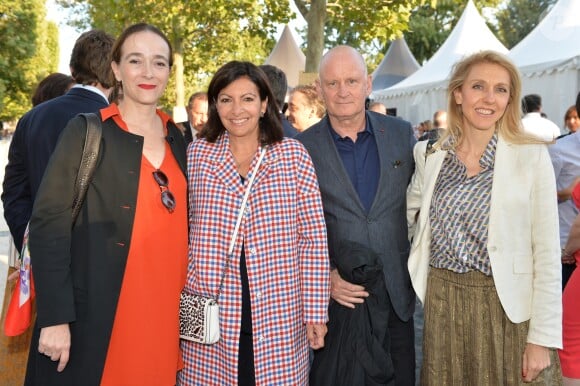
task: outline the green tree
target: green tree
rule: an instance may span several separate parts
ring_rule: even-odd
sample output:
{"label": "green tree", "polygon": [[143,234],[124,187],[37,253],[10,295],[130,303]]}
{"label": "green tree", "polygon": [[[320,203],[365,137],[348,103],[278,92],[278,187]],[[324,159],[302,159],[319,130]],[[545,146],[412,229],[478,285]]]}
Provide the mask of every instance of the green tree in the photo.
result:
{"label": "green tree", "polygon": [[394,39],[406,30],[412,10],[419,5],[427,3],[434,5],[438,0],[336,0],[327,2],[326,0],[294,0],[296,7],[307,22],[306,55],[306,72],[316,72],[324,49],[339,44],[346,44],[356,47],[366,54],[376,50],[378,46]]}
{"label": "green tree", "polygon": [[551,6],[556,3],[556,0],[509,0],[505,8],[501,9],[496,15],[498,31],[498,37],[508,49],[511,49],[532,31],[548,12]]}
{"label": "green tree", "polygon": [[7,121],[18,118],[31,107],[30,96],[37,83],[48,74],[56,70],[58,62],[58,30],[54,23],[46,21],[46,11],[44,0],[3,0],[0,4],[0,56],[0,120]]}
{"label": "green tree", "polygon": [[278,24],[289,22],[290,14],[288,0],[215,0],[198,3],[170,0],[131,0],[127,1],[109,0],[60,0],[59,4],[72,9],[74,16],[70,24],[82,28],[92,26],[103,29],[112,34],[117,35],[126,27],[134,23],[145,21],[155,25],[168,35],[174,49],[174,70],[169,88],[175,88],[175,94],[167,93],[163,102],[167,105],[184,106],[186,94],[206,86],[214,72],[228,60],[247,60],[258,63],[262,62],[275,44],[273,37]]}
{"label": "green tree", "polygon": [[[412,13],[409,23],[409,30],[405,35],[405,39],[411,51],[420,64],[424,61],[430,59],[445,41],[457,23],[464,10],[468,0],[438,0],[435,6],[432,4],[426,4],[416,8]],[[484,7],[495,7],[503,1],[501,0],[477,0],[473,2],[480,13]],[[495,26],[488,22],[488,26],[495,31]]]}

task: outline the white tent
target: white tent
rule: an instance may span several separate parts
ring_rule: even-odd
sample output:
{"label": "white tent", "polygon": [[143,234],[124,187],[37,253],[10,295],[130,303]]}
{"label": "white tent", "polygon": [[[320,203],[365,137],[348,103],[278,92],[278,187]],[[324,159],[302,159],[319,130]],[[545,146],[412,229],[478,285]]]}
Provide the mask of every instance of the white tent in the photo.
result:
{"label": "white tent", "polygon": [[273,65],[283,70],[286,75],[289,87],[296,87],[299,83],[299,74],[305,70],[305,65],[306,59],[304,54],[300,49],[293,36],[288,25],[286,25],[281,36],[267,59],[266,59],[265,64]]}
{"label": "white tent", "polygon": [[509,56],[519,68],[522,75],[522,88],[523,95],[534,93],[542,95],[543,110],[551,120],[561,127],[563,126],[563,118],[567,108],[575,103],[577,93],[580,89],[580,0],[560,0],[553,7],[547,16],[518,44],[510,51]]}
{"label": "white tent", "polygon": [[489,29],[484,20],[475,7],[472,0],[469,0],[463,13],[457,24],[445,42],[427,63],[417,71],[404,80],[385,90],[375,91],[371,94],[371,99],[382,102],[389,108],[396,108],[398,116],[415,123],[432,118],[434,112],[439,109],[446,109],[446,90],[449,73],[454,63],[465,56],[478,51],[489,49],[506,54],[508,51]]}
{"label": "white tent", "polygon": [[372,87],[373,91],[377,90],[381,90],[391,86],[401,81],[418,70],[420,66],[411,52],[404,38],[402,37],[392,41],[383,59],[372,75]]}

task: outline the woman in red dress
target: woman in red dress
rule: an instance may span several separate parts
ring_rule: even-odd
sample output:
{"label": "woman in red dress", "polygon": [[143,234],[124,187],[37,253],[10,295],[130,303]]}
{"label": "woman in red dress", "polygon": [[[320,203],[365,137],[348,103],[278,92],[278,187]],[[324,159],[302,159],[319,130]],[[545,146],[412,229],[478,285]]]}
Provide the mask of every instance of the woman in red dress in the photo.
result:
{"label": "woman in red dress", "polygon": [[30,225],[30,247],[33,273],[37,291],[38,319],[28,367],[26,385],[69,386],[173,386],[182,363],[179,345],[179,295],[185,283],[187,264],[187,191],[185,171],[185,143],[179,130],[167,115],[156,108],[166,87],[172,64],[172,48],[162,32],[149,24],[136,24],[126,29],[116,41],[112,54],[112,67],[116,80],[121,87],[120,100],[101,110],[102,136],[96,169],[76,223],[71,225],[71,210],[74,184],[87,126],[82,117],[73,118],[64,130],[47,168],[36,198]]}
{"label": "woman in red dress", "polygon": [[[565,386],[580,386],[580,273],[577,268],[572,274],[564,290],[563,297],[563,350],[559,351],[564,382]],[[571,227],[567,242],[562,252],[565,256],[575,256],[576,266],[580,266],[580,215],[578,215]],[[580,183],[576,185],[572,194],[572,198],[576,206],[580,209]]]}

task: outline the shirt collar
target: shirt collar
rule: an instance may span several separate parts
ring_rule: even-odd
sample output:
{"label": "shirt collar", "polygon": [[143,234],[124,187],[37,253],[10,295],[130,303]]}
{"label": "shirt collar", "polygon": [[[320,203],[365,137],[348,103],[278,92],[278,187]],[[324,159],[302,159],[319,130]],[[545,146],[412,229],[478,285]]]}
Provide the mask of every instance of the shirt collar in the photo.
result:
{"label": "shirt collar", "polygon": [[[479,161],[480,166],[484,169],[493,169],[495,159],[495,155],[497,146],[498,136],[497,132],[494,132],[493,136],[488,143]],[[453,147],[447,151],[452,154],[460,162],[457,157],[456,151],[454,147]],[[451,140],[450,143],[454,143]]]}
{"label": "shirt collar", "polygon": [[[334,141],[343,140],[347,137],[342,137],[336,132],[332,126],[328,117],[324,118],[328,120],[328,125],[329,131]],[[368,133],[368,135],[374,135],[373,131],[371,128],[370,122],[368,118],[369,117],[366,117],[365,122],[365,129],[361,132],[357,132],[357,136],[361,134],[362,133]]]}
{"label": "shirt collar", "polygon": [[496,131],[488,143],[484,152],[482,156],[479,161],[482,169],[492,169],[494,165],[495,155],[497,144],[498,136]]}
{"label": "shirt collar", "polygon": [[73,88],[80,88],[88,90],[97,94],[103,97],[107,104],[109,103],[109,101],[105,94],[98,88],[94,86],[88,85],[76,84],[71,87]]}
{"label": "shirt collar", "polygon": [[[103,121],[115,116],[122,118],[120,112],[116,103],[112,103],[107,107],[100,111],[101,115]],[[169,115],[158,109],[157,108],[156,113],[161,119],[164,127],[167,128],[168,121],[174,123],[172,119]]]}

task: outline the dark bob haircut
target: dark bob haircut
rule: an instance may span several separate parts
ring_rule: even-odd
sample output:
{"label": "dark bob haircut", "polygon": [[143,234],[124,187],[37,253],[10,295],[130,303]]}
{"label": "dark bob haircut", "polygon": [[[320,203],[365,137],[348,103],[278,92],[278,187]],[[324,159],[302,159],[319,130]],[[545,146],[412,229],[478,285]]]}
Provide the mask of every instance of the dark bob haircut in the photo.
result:
{"label": "dark bob haircut", "polygon": [[68,75],[60,73],[52,73],[40,81],[31,99],[33,106],[35,106],[41,103],[65,94],[75,83],[74,79]]}
{"label": "dark bob haircut", "polygon": [[283,132],[281,119],[276,102],[269,85],[268,80],[264,72],[255,65],[249,62],[231,61],[223,66],[216,72],[211,81],[208,88],[208,120],[206,125],[199,136],[206,139],[209,143],[214,143],[226,130],[222,123],[218,113],[216,105],[219,93],[237,79],[246,77],[255,84],[258,90],[261,102],[267,99],[267,107],[264,115],[259,121],[260,145],[268,145],[283,140]]}

